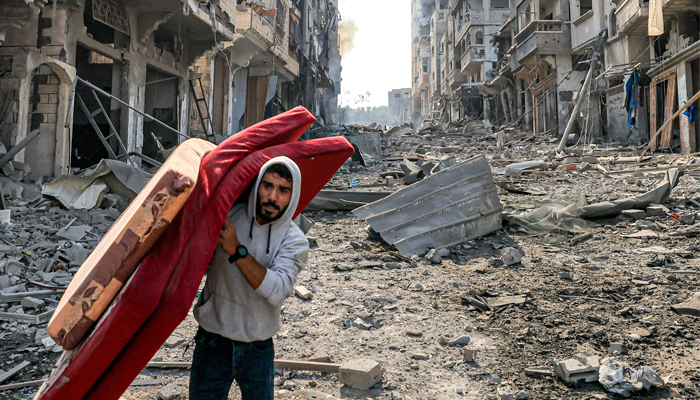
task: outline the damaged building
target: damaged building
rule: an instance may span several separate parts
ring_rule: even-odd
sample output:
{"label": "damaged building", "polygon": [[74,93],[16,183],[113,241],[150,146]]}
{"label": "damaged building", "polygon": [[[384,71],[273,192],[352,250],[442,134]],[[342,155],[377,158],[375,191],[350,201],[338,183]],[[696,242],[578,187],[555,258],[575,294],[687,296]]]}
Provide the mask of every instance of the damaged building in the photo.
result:
{"label": "damaged building", "polygon": [[[539,134],[561,137],[570,125],[577,142],[597,140],[625,144],[643,144],[649,142],[652,149],[689,153],[697,150],[699,128],[695,107],[688,107],[683,115],[663,125],[700,90],[700,51],[698,45],[700,26],[700,5],[692,0],[649,1],[593,0],[480,0],[422,1],[414,0],[413,5],[413,96],[412,113],[414,122],[485,119],[497,126],[518,126]],[[592,77],[588,86],[582,91],[589,70]],[[578,102],[580,107],[573,120],[571,116]]]}
{"label": "damaged building", "polygon": [[138,165],[154,166],[164,159],[164,150],[175,146],[189,137],[203,137],[215,142],[263,119],[298,105],[305,105],[319,117],[319,122],[333,122],[340,85],[340,60],[337,29],[338,18],[337,1],[273,0],[252,2],[228,0],[187,1],[173,0],[152,1],[112,0],[7,0],[0,7],[0,142],[8,150],[29,136],[37,135],[13,159],[29,165],[35,176],[60,176],[95,165],[102,159],[116,159]]}

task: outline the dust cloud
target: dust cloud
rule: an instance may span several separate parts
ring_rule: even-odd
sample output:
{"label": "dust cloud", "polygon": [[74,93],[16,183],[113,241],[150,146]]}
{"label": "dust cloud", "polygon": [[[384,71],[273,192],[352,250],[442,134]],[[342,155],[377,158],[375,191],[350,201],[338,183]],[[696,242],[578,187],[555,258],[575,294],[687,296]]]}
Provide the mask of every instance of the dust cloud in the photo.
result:
{"label": "dust cloud", "polygon": [[344,21],[340,21],[338,28],[339,40],[340,54],[345,55],[351,51],[354,47],[354,37],[357,30],[357,26],[353,20],[348,20]]}

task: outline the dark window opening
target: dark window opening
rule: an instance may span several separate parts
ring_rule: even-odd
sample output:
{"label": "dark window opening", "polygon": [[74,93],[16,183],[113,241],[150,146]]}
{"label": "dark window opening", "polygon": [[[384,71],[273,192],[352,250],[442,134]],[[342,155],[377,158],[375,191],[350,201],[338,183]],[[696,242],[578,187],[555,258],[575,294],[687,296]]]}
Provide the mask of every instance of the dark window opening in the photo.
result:
{"label": "dark window opening", "polygon": [[580,0],[580,14],[581,16],[592,10],[592,0]]}
{"label": "dark window opening", "polygon": [[101,22],[94,19],[93,14],[93,0],[85,0],[85,7],[83,16],[84,20],[84,24],[87,29],[87,34],[97,41],[104,44],[115,44],[115,29]]}
{"label": "dark window opening", "polygon": [[161,50],[166,51],[172,54],[175,52],[175,40],[174,36],[167,31],[161,27],[160,27],[153,33],[154,37],[154,43],[155,47]]}

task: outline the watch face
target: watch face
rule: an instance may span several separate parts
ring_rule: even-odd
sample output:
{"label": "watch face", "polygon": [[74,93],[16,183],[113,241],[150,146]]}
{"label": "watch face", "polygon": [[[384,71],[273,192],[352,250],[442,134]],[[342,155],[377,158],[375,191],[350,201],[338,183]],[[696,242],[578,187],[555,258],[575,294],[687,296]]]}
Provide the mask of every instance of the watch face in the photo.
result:
{"label": "watch face", "polygon": [[238,253],[241,259],[247,256],[248,255],[248,251],[246,247],[244,246],[239,246],[238,249]]}

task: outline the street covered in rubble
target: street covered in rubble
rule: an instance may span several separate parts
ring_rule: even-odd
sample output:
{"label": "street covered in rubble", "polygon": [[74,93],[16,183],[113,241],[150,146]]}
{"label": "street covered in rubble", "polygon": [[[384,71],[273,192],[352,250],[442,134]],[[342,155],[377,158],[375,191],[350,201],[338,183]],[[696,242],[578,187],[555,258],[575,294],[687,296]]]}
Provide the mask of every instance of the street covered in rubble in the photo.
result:
{"label": "street covered in rubble", "polygon": [[232,399],[483,400],[700,399],[700,2],[693,0],[0,0],[0,400],[213,400]]}
{"label": "street covered in rubble", "polygon": [[[312,245],[308,267],[301,273],[295,295],[284,306],[281,332],[276,337],[276,359],[337,363],[362,358],[376,360],[385,370],[382,381],[364,392],[341,385],[335,373],[280,369],[276,380],[278,398],[314,398],[316,391],[343,398],[500,398],[510,390],[514,398],[610,398],[596,371],[610,358],[634,371],[647,366],[654,371],[653,386],[638,395],[642,398],[696,398],[700,393],[700,354],[698,348],[700,269],[697,259],[698,178],[683,165],[693,164],[693,156],[663,162],[665,155],[644,160],[647,171],[616,173],[634,170],[639,156],[634,148],[593,146],[563,158],[553,155],[556,144],[522,131],[512,131],[503,150],[481,123],[474,122],[461,126],[436,126],[426,129],[347,126],[343,131],[363,156],[347,163],[323,191],[330,200],[313,202],[303,215],[312,223],[307,235]],[[12,215],[2,223],[2,351],[6,365],[22,367],[3,383],[36,381],[45,378],[62,351],[47,335],[45,324],[61,293],[83,260],[128,204],[128,198],[112,193],[104,196],[96,210],[67,210],[56,198],[40,196],[21,163],[15,163],[14,178],[19,178],[5,202]],[[377,237],[380,224],[368,235],[370,225],[356,216],[359,205],[428,184],[464,164],[473,166],[475,156],[491,168],[480,188],[493,192],[503,209],[503,226],[474,239],[444,247],[440,234],[430,236],[429,251],[406,255]],[[190,314],[151,361],[153,365],[167,368],[145,368],[122,398],[145,399],[185,391],[196,323]],[[587,205],[643,195],[664,183],[671,171],[679,172],[661,203],[601,218],[583,219],[574,210],[549,219],[553,224],[526,228],[516,222],[542,207],[573,210]],[[555,365],[579,354],[595,357],[593,379],[584,372],[579,383],[570,387],[564,380],[591,362],[557,369]],[[404,185],[406,163],[417,166],[425,177],[410,185]],[[424,214],[455,209],[448,207],[420,210]],[[642,388],[631,385],[628,394]]]}

